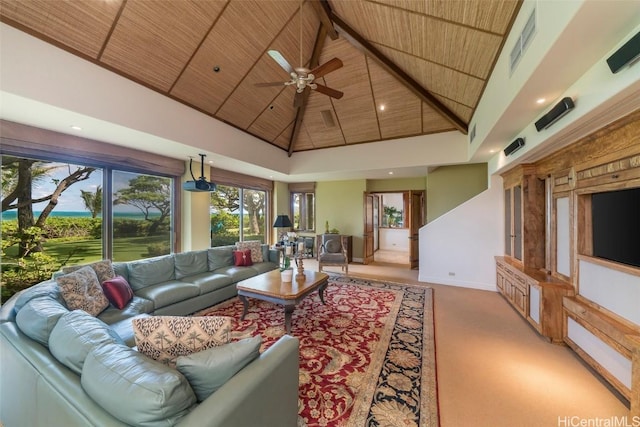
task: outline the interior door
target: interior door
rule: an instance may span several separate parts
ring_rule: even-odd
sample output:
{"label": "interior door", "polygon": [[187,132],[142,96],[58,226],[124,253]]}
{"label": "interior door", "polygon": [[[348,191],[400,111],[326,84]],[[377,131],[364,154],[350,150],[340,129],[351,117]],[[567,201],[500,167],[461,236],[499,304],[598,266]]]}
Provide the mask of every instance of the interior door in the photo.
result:
{"label": "interior door", "polygon": [[415,191],[411,190],[409,193],[409,237],[410,241],[409,248],[410,252],[409,256],[411,269],[415,269],[419,268],[419,229],[424,225],[425,211],[424,199],[425,195],[424,191]]}
{"label": "interior door", "polygon": [[375,197],[373,194],[364,192],[364,222],[363,245],[363,264],[371,264],[374,260],[374,223],[374,201]]}

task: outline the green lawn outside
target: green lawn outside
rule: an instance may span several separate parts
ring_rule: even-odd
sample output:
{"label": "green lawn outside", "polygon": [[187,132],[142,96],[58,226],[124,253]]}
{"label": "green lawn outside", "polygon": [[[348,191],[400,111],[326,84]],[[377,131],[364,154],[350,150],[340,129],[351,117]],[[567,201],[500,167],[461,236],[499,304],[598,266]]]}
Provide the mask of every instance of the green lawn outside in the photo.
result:
{"label": "green lawn outside", "polygon": [[[102,239],[79,239],[75,240],[63,239],[50,239],[44,243],[44,252],[58,260],[62,260],[67,258],[69,254],[73,254],[67,263],[67,265],[83,264],[102,259]],[[167,242],[167,236],[162,236],[120,238],[114,239],[114,261],[129,261],[149,257],[147,247],[152,244],[156,244]],[[7,259],[2,262],[9,262],[17,255],[17,247],[11,247],[6,250]]]}

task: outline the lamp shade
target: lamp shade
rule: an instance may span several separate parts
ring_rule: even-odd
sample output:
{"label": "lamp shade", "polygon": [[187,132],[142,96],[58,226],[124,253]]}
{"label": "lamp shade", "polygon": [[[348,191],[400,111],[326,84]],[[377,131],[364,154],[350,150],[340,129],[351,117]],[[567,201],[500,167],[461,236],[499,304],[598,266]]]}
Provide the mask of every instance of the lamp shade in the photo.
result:
{"label": "lamp shade", "polygon": [[288,216],[289,215],[278,215],[273,225],[274,228],[282,227],[283,228],[288,227],[292,227],[292,224]]}

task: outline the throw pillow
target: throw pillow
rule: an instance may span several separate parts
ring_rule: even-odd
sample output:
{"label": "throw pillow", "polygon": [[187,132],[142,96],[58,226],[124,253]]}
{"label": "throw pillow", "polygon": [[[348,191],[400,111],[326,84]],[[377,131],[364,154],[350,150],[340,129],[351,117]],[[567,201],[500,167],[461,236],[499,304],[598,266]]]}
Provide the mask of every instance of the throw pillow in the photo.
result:
{"label": "throw pillow", "polygon": [[237,266],[252,266],[253,264],[251,255],[251,251],[247,249],[242,251],[238,250],[239,251],[233,251],[234,259],[234,265]]}
{"label": "throw pillow", "polygon": [[117,274],[115,274],[113,266],[111,260],[107,259],[84,265],[74,266],[68,266],[62,267],[62,272],[65,274],[71,273],[77,271],[82,268],[87,267],[91,267],[95,272],[97,276],[99,282],[102,283],[106,280],[113,278]]}
{"label": "throw pillow", "polygon": [[216,316],[186,317],[176,316],[152,316],[147,318],[136,318],[132,320],[136,346],[140,352],[153,359],[175,368],[176,358],[185,355],[229,343],[232,321],[232,317]]}
{"label": "throw pillow", "polygon": [[102,287],[105,295],[111,304],[121,310],[126,306],[133,297],[134,294],[129,284],[125,278],[121,276],[117,276],[102,283]]}
{"label": "throw pillow", "polygon": [[55,278],[58,284],[63,298],[69,310],[74,310],[78,309],[83,310],[92,315],[96,316],[109,306],[109,301],[105,295],[101,287],[94,269],[88,266],[85,266],[74,272]]}
{"label": "throw pillow", "polygon": [[176,367],[188,380],[197,397],[198,401],[203,401],[217,390],[239,371],[259,356],[262,339],[260,335],[195,353],[188,356],[181,356],[177,358]]}
{"label": "throw pillow", "polygon": [[259,262],[263,262],[262,250],[261,245],[263,244],[259,241],[255,240],[256,241],[245,241],[236,243],[237,250],[243,250],[250,249],[251,253],[252,262],[255,263]]}

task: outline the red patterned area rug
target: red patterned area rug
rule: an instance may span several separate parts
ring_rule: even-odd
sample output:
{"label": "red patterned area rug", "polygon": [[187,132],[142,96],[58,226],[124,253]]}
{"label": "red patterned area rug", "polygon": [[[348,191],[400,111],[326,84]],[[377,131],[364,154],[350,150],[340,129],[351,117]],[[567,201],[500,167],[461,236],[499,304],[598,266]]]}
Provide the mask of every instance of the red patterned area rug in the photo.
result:
{"label": "red patterned area rug", "polygon": [[[326,305],[322,304],[317,293],[312,293],[299,304],[293,313],[291,334],[300,339],[299,404],[299,426],[359,427],[363,426],[424,427],[439,426],[437,396],[433,312],[433,292],[431,288],[332,275],[324,295]],[[241,322],[242,304],[237,297],[203,311],[198,315],[226,315],[237,319],[234,326],[233,339],[239,339],[260,334],[263,338],[263,351],[284,334],[284,315],[282,306],[251,299],[248,315]]]}

